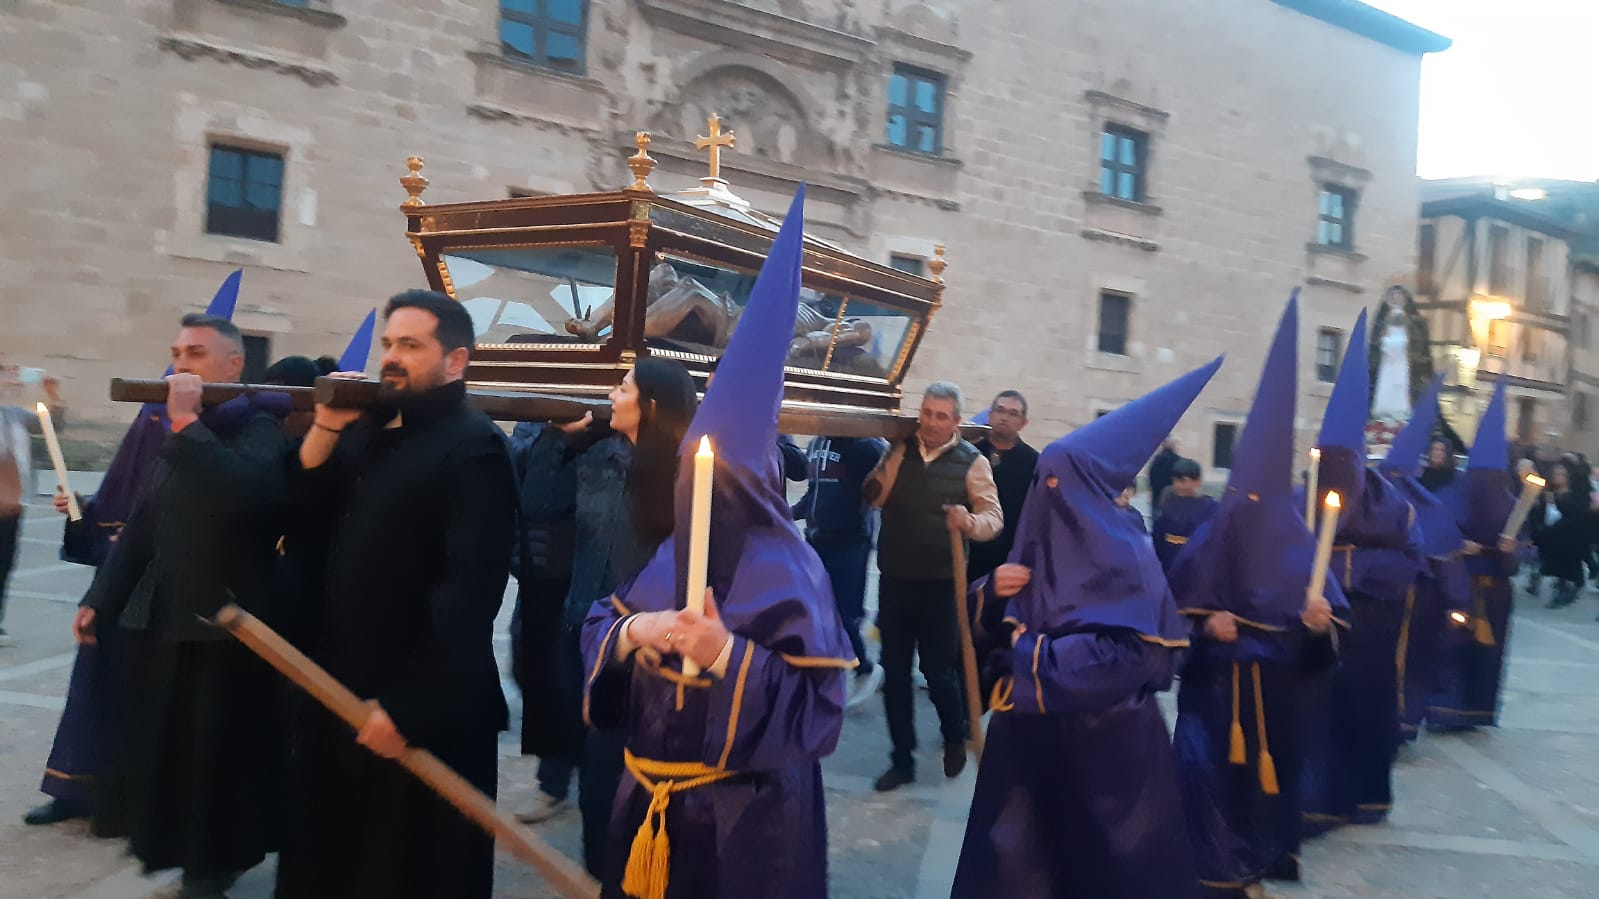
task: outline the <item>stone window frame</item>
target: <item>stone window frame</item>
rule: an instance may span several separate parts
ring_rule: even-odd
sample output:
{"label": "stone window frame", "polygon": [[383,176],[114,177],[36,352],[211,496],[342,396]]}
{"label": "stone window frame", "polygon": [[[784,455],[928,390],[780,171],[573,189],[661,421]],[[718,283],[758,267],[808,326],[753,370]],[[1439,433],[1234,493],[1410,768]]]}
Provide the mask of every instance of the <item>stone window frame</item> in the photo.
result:
{"label": "stone window frame", "polygon": [[[284,153],[274,148],[264,148],[257,144],[242,144],[213,139],[206,147],[206,185],[202,228],[207,235],[254,241],[273,244],[281,243],[283,229],[284,189],[288,166],[288,161]],[[272,217],[270,236],[242,233],[249,229],[217,230],[225,227],[224,223],[214,222],[211,195],[212,182],[217,176],[214,165],[218,151],[239,155],[241,171],[240,179],[241,206],[232,208],[248,208],[248,198],[250,163],[252,159],[276,159],[280,170],[275,187],[277,195]]]}
{"label": "stone window frame", "polygon": [[[949,75],[936,69],[896,60],[891,66],[888,83],[891,88],[896,78],[904,78],[907,83],[907,97],[904,105],[894,105],[891,91],[885,91],[885,112],[883,140],[886,146],[899,152],[936,158],[945,156],[945,139],[949,85]],[[915,106],[911,93],[919,82],[934,87],[937,109],[930,113]],[[912,133],[920,126],[932,126],[936,147],[930,151],[920,149],[911,142]],[[888,124],[896,114],[904,115],[906,126],[906,144],[894,144],[887,130]]]}
{"label": "stone window frame", "polygon": [[[1314,225],[1305,249],[1311,253],[1341,256],[1355,262],[1365,261],[1366,256],[1360,252],[1358,240],[1362,231],[1356,227],[1358,214],[1366,187],[1370,184],[1372,173],[1366,169],[1326,157],[1312,156],[1307,158],[1311,185],[1310,204],[1316,213],[1312,218]],[[1321,238],[1322,209],[1321,200],[1323,193],[1329,190],[1336,190],[1346,195],[1343,223],[1344,239],[1342,244],[1325,244]]]}
{"label": "stone window frame", "polygon": [[[571,23],[552,18],[548,11],[549,0],[529,0],[538,11],[532,13],[514,9],[508,10],[505,0],[497,0],[496,43],[499,54],[507,61],[563,75],[579,78],[586,78],[592,5],[591,0],[578,0],[580,21],[574,28]],[[552,64],[548,56],[546,35],[550,30],[574,37],[578,45],[578,54],[575,66],[569,68]],[[503,38],[497,37],[507,21],[530,28],[533,32],[535,53],[530,55],[508,50]]]}
{"label": "stone window frame", "polygon": [[245,9],[250,9],[269,14],[295,18],[315,26],[332,29],[341,28],[347,23],[347,18],[333,11],[333,0],[214,0],[220,4]]}
{"label": "stone window frame", "polygon": [[[1099,184],[1101,197],[1141,205],[1147,189],[1147,161],[1150,138],[1146,132],[1116,123],[1107,123],[1102,130],[1099,164]],[[1121,181],[1123,176],[1131,177],[1129,196],[1122,195]],[[1133,159],[1129,162],[1122,159],[1122,149],[1128,145],[1133,149]],[[1107,155],[1107,141],[1111,144]],[[1107,175],[1111,180],[1107,186]]]}
{"label": "stone window frame", "polygon": [[[1102,357],[1106,356],[1122,358],[1129,358],[1132,341],[1132,325],[1135,301],[1135,295],[1127,291],[1102,287],[1097,293],[1094,333],[1095,337],[1094,348]],[[1119,299],[1124,303],[1120,338],[1122,347],[1119,352],[1105,349],[1105,315],[1107,299]]]}
{"label": "stone window frame", "polygon": [[[1342,329],[1326,326],[1317,328],[1316,339],[1312,359],[1315,369],[1316,383],[1323,384],[1335,383],[1345,349],[1346,335]],[[1324,376],[1322,354],[1324,337],[1332,337],[1333,358],[1327,369],[1331,376]]]}
{"label": "stone window frame", "polygon": [[[1316,240],[1319,246],[1339,250],[1352,250],[1355,242],[1355,225],[1359,204],[1359,193],[1353,189],[1337,183],[1324,183],[1318,195],[1318,231]],[[1334,209],[1332,199],[1337,201]]]}
{"label": "stone window frame", "polygon": [[[276,118],[266,111],[244,105],[219,102],[180,107],[174,129],[175,142],[183,149],[173,170],[173,228],[154,232],[156,249],[170,256],[235,265],[257,265],[285,271],[310,272],[310,255],[319,247],[317,197],[310,149],[315,143],[313,133],[305,124]],[[216,143],[280,153],[284,159],[278,243],[205,233],[204,227],[209,147]]]}
{"label": "stone window frame", "polygon": [[[1211,419],[1210,438],[1210,464],[1209,469],[1213,472],[1231,471],[1239,441],[1243,433],[1245,422],[1242,417],[1229,415],[1212,415]],[[1217,449],[1220,432],[1223,427],[1231,428],[1231,442],[1227,452],[1227,465],[1219,464]]]}
{"label": "stone window frame", "polygon": [[[928,258],[924,255],[894,251],[890,251],[888,265],[898,271],[920,277],[926,277]],[[916,263],[914,268],[903,267],[899,262]]]}
{"label": "stone window frame", "polygon": [[[1091,175],[1083,191],[1084,199],[1090,203],[1113,205],[1153,215],[1161,214],[1157,193],[1153,188],[1157,184],[1161,161],[1158,148],[1169,123],[1171,113],[1097,88],[1084,91],[1084,100],[1088,110],[1090,143]],[[1103,136],[1107,131],[1116,129],[1138,133],[1144,136],[1141,165],[1143,175],[1138,200],[1127,200],[1101,191],[1101,165]]]}

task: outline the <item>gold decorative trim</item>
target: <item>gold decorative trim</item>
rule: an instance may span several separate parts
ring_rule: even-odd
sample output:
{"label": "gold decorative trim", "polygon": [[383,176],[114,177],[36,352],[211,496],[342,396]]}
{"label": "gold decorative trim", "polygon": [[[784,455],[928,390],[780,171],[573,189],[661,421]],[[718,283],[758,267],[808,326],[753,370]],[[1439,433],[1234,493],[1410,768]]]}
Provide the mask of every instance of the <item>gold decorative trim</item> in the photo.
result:
{"label": "gold decorative trim", "polygon": [[1036,703],[1040,714],[1047,714],[1040,677],[1038,671],[1040,660],[1040,654],[1043,641],[1043,635],[1035,635],[1034,642],[1034,649],[1032,655],[1032,677],[1034,682]]}
{"label": "gold decorative trim", "polygon": [[753,645],[749,640],[735,636],[734,640],[742,640],[744,653],[735,684],[728,721],[726,743],[717,765],[717,770],[726,770],[735,739],[745,686],[754,655]]}
{"label": "gold decorative trim", "polygon": [[453,300],[458,300],[452,278],[447,266],[442,257],[436,263],[436,267],[441,278],[444,288],[444,292]]}
{"label": "gold decorative trim", "polygon": [[648,236],[651,225],[649,221],[630,220],[628,224],[629,230],[629,246],[635,249],[642,249],[647,246]]}
{"label": "gold decorative trim", "polygon": [[424,157],[414,155],[407,158],[408,173],[399,179],[400,183],[408,193],[408,199],[402,203],[402,208],[409,209],[420,208],[426,204],[420,197],[430,183],[429,179],[421,173],[424,163]]}
{"label": "gold decorative trim", "polygon": [[834,668],[842,670],[852,670],[859,666],[859,659],[839,659],[831,657],[809,656],[799,656],[782,653],[777,654],[789,665],[799,668]]}
{"label": "gold decorative trim", "polygon": [[611,650],[612,641],[616,636],[619,628],[633,617],[629,615],[617,619],[608,630],[600,645],[594,664],[586,681],[583,702],[583,720],[586,725],[593,726],[590,714],[590,691],[604,665]]}
{"label": "gold decorative trim", "polygon": [[[910,324],[904,337],[894,364],[891,368],[887,382],[891,384],[898,383],[901,379],[902,373],[911,348],[916,342],[920,334],[922,323],[913,319]],[[927,319],[931,320],[931,313]]]}

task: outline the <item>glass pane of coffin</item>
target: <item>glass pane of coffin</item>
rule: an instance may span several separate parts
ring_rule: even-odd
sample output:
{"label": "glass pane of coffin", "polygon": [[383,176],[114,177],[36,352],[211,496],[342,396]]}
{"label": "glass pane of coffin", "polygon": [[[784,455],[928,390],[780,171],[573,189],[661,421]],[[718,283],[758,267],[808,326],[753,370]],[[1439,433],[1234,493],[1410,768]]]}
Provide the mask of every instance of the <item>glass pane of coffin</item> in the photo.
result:
{"label": "glass pane of coffin", "polygon": [[552,344],[603,344],[612,332],[613,298],[617,265],[611,245],[495,249],[459,249],[442,257],[458,298],[471,314],[479,344],[529,344],[548,347]]}

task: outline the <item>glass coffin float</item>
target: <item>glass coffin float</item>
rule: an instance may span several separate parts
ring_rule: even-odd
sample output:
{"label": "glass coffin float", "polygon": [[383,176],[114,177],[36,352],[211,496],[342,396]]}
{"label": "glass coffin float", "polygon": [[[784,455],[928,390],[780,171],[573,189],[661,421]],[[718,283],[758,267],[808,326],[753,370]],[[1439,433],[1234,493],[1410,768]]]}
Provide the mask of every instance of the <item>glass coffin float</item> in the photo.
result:
{"label": "glass coffin float", "polygon": [[[475,391],[602,400],[639,357],[658,355],[683,361],[703,390],[740,319],[779,222],[749,207],[714,172],[695,188],[670,196],[658,194],[645,181],[655,162],[647,155],[648,135],[639,134],[639,152],[629,160],[637,180],[625,190],[607,193],[531,197],[433,206],[423,204],[422,160],[413,156],[402,182],[412,196],[403,207],[411,239],[432,287],[459,300],[472,315],[479,344],[467,376]],[[800,308],[787,354],[783,429],[788,432],[848,436],[901,436],[914,431],[914,419],[900,414],[901,382],[941,296],[942,247],[930,265],[934,278],[924,278],[854,256],[831,243],[806,236]]]}

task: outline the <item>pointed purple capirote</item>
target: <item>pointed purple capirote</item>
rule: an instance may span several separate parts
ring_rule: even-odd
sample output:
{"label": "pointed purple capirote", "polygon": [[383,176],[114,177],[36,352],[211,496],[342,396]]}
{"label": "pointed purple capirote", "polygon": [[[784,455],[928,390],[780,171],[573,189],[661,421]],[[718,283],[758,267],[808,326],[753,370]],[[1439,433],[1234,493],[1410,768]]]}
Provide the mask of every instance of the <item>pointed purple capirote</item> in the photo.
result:
{"label": "pointed purple capirote", "polygon": [[373,340],[376,310],[370,310],[337,361],[337,370],[343,372],[359,372],[365,370],[370,354]]}
{"label": "pointed purple capirote", "polygon": [[1514,505],[1517,487],[1515,476],[1510,472],[1509,447],[1506,435],[1505,379],[1502,374],[1496,384],[1493,395],[1480,420],[1464,473],[1451,488],[1458,523],[1466,538],[1484,545],[1494,545]]}
{"label": "pointed purple capirote", "polygon": [[681,608],[686,588],[694,461],[702,437],[708,437],[716,455],[707,582],[713,590],[727,628],[768,648],[793,657],[822,658],[852,663],[855,658],[832,601],[830,581],[817,556],[794,526],[784,491],[777,446],[778,420],[783,395],[784,365],[798,310],[803,254],[803,208],[805,190],[802,185],[784,219],[710,385],[690,425],[682,449],[675,497],[676,529],[632,584],[616,594],[633,611]]}
{"label": "pointed purple capirote", "polygon": [[1031,629],[1052,636],[1105,628],[1129,629],[1156,641],[1183,642],[1188,631],[1178,615],[1162,568],[1147,535],[1130,522],[1113,500],[1127,487],[1221,366],[1221,357],[1053,442],[1041,451],[1034,481],[1023,509],[1010,561],[1030,567],[1031,582],[1009,602],[1009,614]]}
{"label": "pointed purple capirote", "polygon": [[1395,437],[1385,458],[1379,469],[1386,474],[1397,474],[1408,477],[1416,475],[1431,445],[1433,433],[1438,417],[1438,398],[1444,378],[1440,373],[1418,399],[1411,419]]}
{"label": "pointed purple capirote", "polygon": [[[1289,299],[1268,353],[1241,439],[1234,451],[1232,474],[1218,511],[1179,552],[1169,577],[1178,606],[1185,611],[1228,611],[1246,621],[1282,629],[1298,629],[1315,554],[1315,537],[1304,526],[1293,485],[1294,429],[1298,363],[1298,290]],[[1245,656],[1271,658],[1279,654],[1270,634],[1239,628]],[[1329,579],[1323,594],[1340,617],[1348,603],[1335,580]]]}
{"label": "pointed purple capirote", "polygon": [[1348,449],[1359,457],[1364,457],[1366,446],[1365,431],[1368,419],[1370,391],[1369,359],[1366,336],[1367,326],[1367,311],[1362,308],[1352,332],[1342,364],[1325,412],[1317,444],[1324,454],[1329,448],[1339,447]]}

